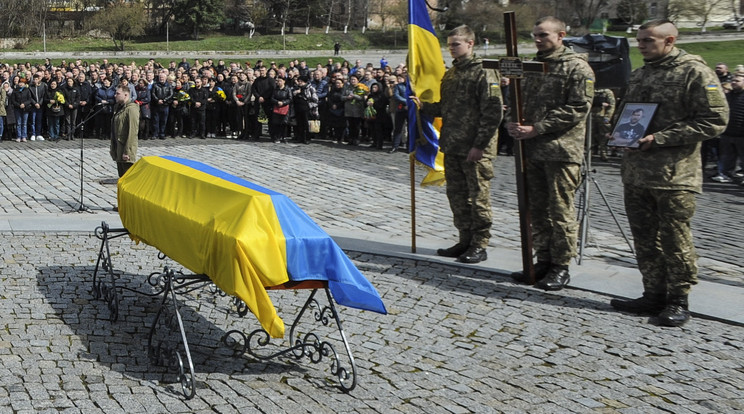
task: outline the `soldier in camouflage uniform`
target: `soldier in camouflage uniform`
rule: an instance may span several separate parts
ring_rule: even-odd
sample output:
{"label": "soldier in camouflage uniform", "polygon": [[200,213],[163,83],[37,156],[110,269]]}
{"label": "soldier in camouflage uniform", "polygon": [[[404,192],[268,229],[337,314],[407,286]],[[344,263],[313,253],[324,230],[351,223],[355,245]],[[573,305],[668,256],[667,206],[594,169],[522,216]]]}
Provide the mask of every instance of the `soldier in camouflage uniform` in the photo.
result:
{"label": "soldier in camouflage uniform", "polygon": [[607,161],[608,136],[606,135],[610,133],[610,121],[613,116],[615,108],[615,96],[611,89],[602,88],[595,90],[593,103],[591,111],[592,127],[592,149],[595,149],[602,161]]}
{"label": "soldier in camouflage uniform", "polygon": [[[538,51],[536,59],[548,65],[548,74],[528,73],[524,85],[524,123],[509,123],[509,132],[516,139],[525,140],[526,161],[526,182],[532,225],[533,239],[537,257],[535,268],[536,286],[546,290],[560,290],[570,282],[568,268],[571,260],[576,254],[578,225],[574,205],[574,196],[580,181],[580,167],[583,162],[586,132],[586,122],[592,103],[594,92],[594,74],[584,55],[575,53],[561,44],[566,32],[565,23],[554,17],[546,17],[538,20],[532,30]],[[520,282],[526,281],[522,272],[514,272],[511,277]]]}
{"label": "soldier in camouflage uniform", "polygon": [[423,113],[436,117],[443,117],[439,144],[444,156],[445,177],[447,184],[447,195],[459,235],[459,242],[452,247],[436,251],[440,256],[457,257],[458,261],[465,263],[477,263],[487,259],[486,248],[489,242],[492,223],[490,197],[490,180],[494,177],[492,160],[497,150],[497,131],[503,115],[499,73],[482,68],[482,60],[473,53],[474,33],[468,26],[461,26],[452,30],[448,37],[448,45],[454,64],[445,74],[442,80],[440,101],[435,103],[422,103],[417,97],[412,97]]}
{"label": "soldier in camouflage uniform", "polygon": [[647,130],[647,135],[638,141],[641,147],[637,150],[628,150],[624,155],[621,172],[624,185],[625,206],[633,235],[639,269],[641,273],[644,290],[643,297],[631,300],[612,299],[611,304],[615,309],[642,314],[658,314],[660,324],[666,326],[681,326],[689,319],[688,296],[691,286],[697,283],[696,255],[690,227],[695,210],[695,195],[702,191],[702,172],[699,167],[701,142],[719,135],[727,127],[728,107],[718,77],[699,56],[688,54],[674,46],[678,33],[676,27],[668,20],[656,20],[642,25],[637,33],[638,47],[644,58],[645,65],[632,73],[625,98],[629,102],[646,102],[659,103],[659,107]]}

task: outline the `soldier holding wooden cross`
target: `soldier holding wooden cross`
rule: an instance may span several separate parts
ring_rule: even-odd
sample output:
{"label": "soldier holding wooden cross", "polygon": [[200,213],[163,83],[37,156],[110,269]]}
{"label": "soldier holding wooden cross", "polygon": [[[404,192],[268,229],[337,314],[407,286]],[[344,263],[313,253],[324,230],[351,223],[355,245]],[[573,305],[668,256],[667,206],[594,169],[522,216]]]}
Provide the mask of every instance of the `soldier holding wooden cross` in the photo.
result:
{"label": "soldier holding wooden cross", "polygon": [[[547,64],[547,74],[526,73],[523,91],[523,121],[509,123],[507,127],[511,136],[518,140],[523,140],[526,153],[526,181],[529,209],[532,219],[532,235],[537,258],[534,270],[537,287],[547,290],[560,290],[569,283],[570,277],[568,269],[571,259],[576,256],[578,227],[574,205],[574,195],[580,182],[580,170],[584,157],[584,146],[586,131],[586,121],[592,105],[594,90],[594,74],[584,55],[578,54],[565,47],[562,42],[566,34],[566,24],[558,18],[548,16],[540,19],[534,24],[533,35],[538,52],[535,60]],[[519,282],[528,283],[530,279],[522,272],[516,272],[511,275]]]}

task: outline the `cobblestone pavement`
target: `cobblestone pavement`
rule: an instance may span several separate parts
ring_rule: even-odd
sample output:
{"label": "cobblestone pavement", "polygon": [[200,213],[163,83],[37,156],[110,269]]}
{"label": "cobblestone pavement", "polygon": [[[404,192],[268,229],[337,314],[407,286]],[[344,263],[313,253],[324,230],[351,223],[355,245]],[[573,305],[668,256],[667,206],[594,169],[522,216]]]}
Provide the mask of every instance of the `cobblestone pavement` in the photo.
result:
{"label": "cobblestone pavement", "polygon": [[[554,294],[512,284],[504,275],[441,264],[349,252],[354,262],[378,289],[390,313],[386,316],[345,308],[339,309],[358,367],[358,387],[348,395],[334,388],[326,359],[316,366],[304,360],[281,359],[266,363],[244,356],[236,356],[219,340],[229,330],[251,331],[259,326],[251,315],[241,319],[231,312],[228,300],[200,290],[179,298],[195,366],[197,394],[193,400],[183,400],[174,373],[149,363],[147,352],[148,331],[158,307],[158,299],[124,292],[120,300],[120,320],[111,324],[105,303],[93,297],[90,287],[98,240],[90,233],[40,231],[36,232],[4,232],[0,246],[0,316],[0,413],[69,412],[73,413],[228,412],[486,413],[509,412],[719,413],[744,411],[744,327],[696,318],[680,329],[659,328],[642,317],[613,312],[602,294],[570,289]],[[250,143],[221,140],[174,140],[141,142],[142,155],[174,155],[200,160],[290,196],[325,229],[389,235],[390,240],[409,240],[408,162],[405,156],[320,142],[309,145]],[[56,143],[0,143],[0,213],[17,216],[69,212],[73,221],[79,198],[79,141]],[[695,223],[704,278],[741,285],[741,187],[706,184]],[[85,140],[84,203],[96,214],[115,205],[115,186],[100,182],[116,176],[104,141]],[[499,157],[494,185],[494,247],[518,248],[512,158]],[[154,249],[122,239],[112,241],[112,256],[122,284],[146,290],[145,275],[163,268]],[[632,265],[625,243],[603,205],[595,202],[587,255],[616,263]],[[454,239],[443,188],[417,189],[417,220],[422,236]],[[615,212],[623,217],[616,162],[597,166],[597,178]],[[287,325],[307,291],[271,292],[272,298]],[[334,331],[322,326],[316,330],[335,340]]]}
{"label": "cobblestone pavement", "polygon": [[[715,413],[744,411],[744,328],[696,318],[682,329],[664,329],[646,323],[645,318],[612,312],[603,296],[575,290],[553,294],[515,285],[501,275],[440,265],[352,253],[352,259],[378,289],[390,312],[387,316],[345,308],[339,310],[358,365],[358,387],[347,395],[332,387],[326,361],[316,365],[284,358],[267,364],[244,356],[234,357],[220,339],[230,329],[249,331],[259,327],[251,315],[242,320],[229,311],[229,301],[203,292],[182,299],[182,309],[195,366],[197,394],[193,400],[182,399],[173,372],[149,364],[147,356],[147,333],[157,307],[157,299],[125,293],[120,301],[120,319],[112,325],[105,304],[91,296],[91,276],[97,239],[85,234],[6,234],[2,245],[3,325],[0,341],[0,413],[64,412],[145,413],[164,412],[459,413],[522,412]],[[132,247],[127,238],[112,242],[114,262],[127,286],[144,288],[144,275],[162,266],[151,247]],[[280,314],[287,320],[306,291],[271,294]]]}

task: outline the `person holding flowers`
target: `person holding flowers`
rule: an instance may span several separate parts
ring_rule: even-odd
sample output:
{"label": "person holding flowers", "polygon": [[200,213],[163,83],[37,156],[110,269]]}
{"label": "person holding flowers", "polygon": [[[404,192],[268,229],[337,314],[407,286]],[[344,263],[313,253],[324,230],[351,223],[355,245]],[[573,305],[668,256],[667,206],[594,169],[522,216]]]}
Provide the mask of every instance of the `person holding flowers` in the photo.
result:
{"label": "person holding flowers", "polygon": [[343,95],[344,103],[344,112],[346,119],[349,132],[348,134],[349,145],[355,146],[359,144],[359,140],[361,125],[363,118],[366,98],[369,93],[369,88],[360,81],[358,76],[350,74],[348,83],[344,87]]}
{"label": "person holding flowers", "polygon": [[184,124],[189,117],[191,102],[191,97],[187,90],[188,84],[184,85],[181,80],[176,80],[174,87],[174,98],[171,104],[171,109],[169,114],[171,122],[172,137],[184,137],[189,133]]}
{"label": "person holding flowers", "polygon": [[220,104],[225,102],[227,96],[223,89],[217,85],[214,81],[209,82],[208,78],[204,78],[201,80],[205,83],[201,86],[208,89],[208,95],[206,113],[206,137],[214,138],[216,135],[219,117],[219,112]]}
{"label": "person holding flowers", "polygon": [[46,94],[46,101],[48,109],[47,113],[47,117],[49,137],[50,140],[55,142],[59,140],[61,118],[64,116],[63,106],[65,102],[64,96],[59,89],[57,81],[52,79],[49,84]]}

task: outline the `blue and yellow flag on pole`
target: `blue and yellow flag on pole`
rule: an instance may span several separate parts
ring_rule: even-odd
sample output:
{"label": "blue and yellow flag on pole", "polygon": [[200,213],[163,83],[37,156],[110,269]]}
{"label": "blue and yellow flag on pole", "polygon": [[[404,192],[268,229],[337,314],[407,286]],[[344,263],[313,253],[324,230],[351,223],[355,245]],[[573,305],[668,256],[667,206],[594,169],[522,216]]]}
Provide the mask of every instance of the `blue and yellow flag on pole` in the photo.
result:
{"label": "blue and yellow flag on pole", "polygon": [[[408,39],[409,48],[408,59],[409,89],[423,102],[437,102],[440,98],[440,84],[445,72],[445,67],[441,52],[441,47],[434,30],[425,0],[409,0],[409,16]],[[413,102],[409,100],[408,113],[409,150],[418,162],[426,166],[429,171],[420,185],[444,185],[444,172],[443,155],[439,150],[439,133],[441,125],[441,118],[432,118],[420,113]]]}

